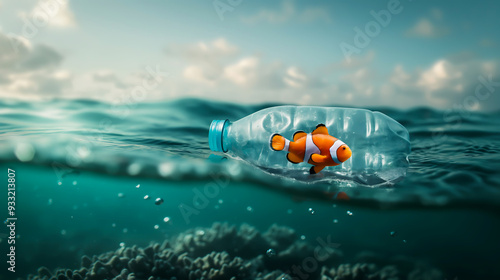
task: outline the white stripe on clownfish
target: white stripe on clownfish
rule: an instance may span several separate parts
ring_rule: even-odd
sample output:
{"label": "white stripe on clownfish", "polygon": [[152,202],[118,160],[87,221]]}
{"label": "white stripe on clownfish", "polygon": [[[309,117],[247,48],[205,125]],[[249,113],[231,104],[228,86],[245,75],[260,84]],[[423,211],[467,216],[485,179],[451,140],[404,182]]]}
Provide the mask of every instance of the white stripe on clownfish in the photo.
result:
{"label": "white stripe on clownfish", "polygon": [[330,154],[333,161],[338,164],[340,164],[343,162],[340,162],[337,156],[337,151],[339,147],[345,144],[345,143],[340,140],[336,140],[330,149]]}
{"label": "white stripe on clownfish", "polygon": [[308,133],[306,137],[306,144],[304,156],[303,162],[308,162],[312,154],[319,154],[321,153],[320,150],[314,142],[311,133]]}
{"label": "white stripe on clownfish", "polygon": [[289,147],[290,141],[289,140],[285,138],[285,145],[283,149],[285,151],[289,151]]}

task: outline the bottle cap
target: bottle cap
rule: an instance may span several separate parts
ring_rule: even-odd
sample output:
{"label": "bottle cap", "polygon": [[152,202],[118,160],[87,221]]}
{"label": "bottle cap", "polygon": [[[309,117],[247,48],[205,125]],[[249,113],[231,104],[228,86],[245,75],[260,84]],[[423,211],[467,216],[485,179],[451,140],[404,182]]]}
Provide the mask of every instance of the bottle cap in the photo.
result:
{"label": "bottle cap", "polygon": [[227,152],[227,150],[224,150],[223,145],[223,135],[224,127],[228,121],[227,119],[225,120],[213,120],[210,126],[208,139],[209,137],[209,146],[212,151],[219,152]]}

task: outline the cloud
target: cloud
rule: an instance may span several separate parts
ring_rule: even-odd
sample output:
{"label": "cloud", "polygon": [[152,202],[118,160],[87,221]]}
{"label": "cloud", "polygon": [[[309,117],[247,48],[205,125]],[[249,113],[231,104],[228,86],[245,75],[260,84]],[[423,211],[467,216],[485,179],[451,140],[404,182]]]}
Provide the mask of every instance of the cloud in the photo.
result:
{"label": "cloud", "polygon": [[62,60],[62,55],[52,48],[46,45],[40,44],[34,46],[22,36],[8,35],[0,32],[0,74],[17,73],[40,70],[41,69],[49,69],[58,66]]}
{"label": "cloud", "polygon": [[418,20],[416,24],[413,27],[406,31],[406,35],[412,37],[432,38],[439,37],[446,35],[448,33],[448,29],[444,27],[439,27],[435,25],[432,21],[426,18],[421,18],[423,19]]}
{"label": "cloud", "polygon": [[235,46],[229,43],[226,39],[222,38],[218,38],[210,42],[205,42],[201,41],[193,44],[186,45],[178,44],[174,44],[170,45],[165,48],[165,53],[170,56],[178,57],[183,58],[189,60],[193,60],[197,61],[202,60],[206,60],[212,63],[214,59],[215,60],[223,58],[231,57],[238,53],[239,49]]}
{"label": "cloud", "polygon": [[[491,77],[494,82],[500,82],[499,61],[493,60],[480,60],[473,58],[450,57],[450,58],[439,59],[427,68],[422,70],[415,70],[411,72],[406,72],[401,65],[396,66],[393,72],[389,77],[388,82],[383,85],[383,89],[388,93],[395,97],[394,102],[397,104],[405,100],[409,100],[413,106],[428,106],[445,109],[459,106],[463,106],[464,102],[475,98],[477,88],[483,84],[481,80],[487,80]],[[469,109],[482,110],[499,110],[499,98],[493,96],[490,100],[481,100]]]}
{"label": "cloud", "polygon": [[347,59],[347,58],[344,59],[339,62],[334,62],[329,64],[326,68],[327,71],[344,71],[348,69],[357,69],[366,65],[369,65],[375,58],[375,52],[372,50],[368,50],[364,56],[360,55],[354,56]]}
{"label": "cloud", "polygon": [[298,67],[292,66],[286,70],[286,74],[284,78],[283,79],[285,83],[286,84],[291,87],[297,88],[301,88],[305,86],[306,85],[308,81],[308,77],[304,74],[301,71]]}
{"label": "cloud", "polygon": [[301,11],[297,11],[294,2],[290,0],[284,0],[281,5],[280,10],[272,10],[264,9],[254,15],[240,18],[244,23],[251,24],[255,24],[260,22],[275,23],[284,23],[290,21],[309,22],[316,21],[331,22],[331,18],[329,13],[324,8],[318,7],[310,7],[305,9]]}
{"label": "cloud", "polygon": [[27,15],[22,13],[21,16],[33,21],[41,23],[46,22],[46,24],[53,27],[62,28],[74,27],[76,24],[75,20],[74,15],[69,6],[69,0],[39,0],[31,12]]}
{"label": "cloud", "polygon": [[496,91],[500,90],[499,84],[500,80],[500,60],[480,60],[470,55],[458,55],[437,60],[423,69],[406,70],[402,64],[395,65],[392,71],[387,74],[380,73],[369,63],[353,68],[339,68],[335,71],[343,73],[338,80],[331,82],[329,88],[329,97],[336,97],[335,101],[347,106],[389,106],[399,108],[410,108],[419,106],[443,109],[461,108],[467,110],[481,110],[485,111],[500,110],[500,96],[494,93],[488,94],[485,87],[480,89],[482,94],[489,95],[487,99],[480,100],[476,95],[477,88],[484,86],[481,81],[492,80],[490,84]]}
{"label": "cloud", "polygon": [[116,74],[109,70],[101,70],[94,73],[93,74],[93,80],[94,82],[103,83],[108,83],[113,84],[116,88],[121,89],[125,89],[129,87],[126,83],[116,76]]}
{"label": "cloud", "polygon": [[46,45],[38,44],[34,45],[23,37],[19,36],[8,36],[0,31],[0,96],[19,97],[26,95],[35,95],[39,94],[58,95],[62,94],[64,90],[70,87],[72,78],[71,73],[58,69],[64,57],[54,49]]}
{"label": "cloud", "polygon": [[272,89],[281,88],[284,86],[283,79],[284,68],[282,64],[277,62],[271,63],[263,63],[260,57],[253,56],[245,57],[234,63],[224,67],[223,77],[235,85],[247,88],[261,88]]}
{"label": "cloud", "polygon": [[32,50],[25,58],[20,61],[19,66],[19,70],[28,70],[28,71],[48,68],[58,66],[63,59],[62,55],[50,47],[45,45],[36,45]]}
{"label": "cloud", "polygon": [[[262,55],[242,52],[236,45],[224,38],[183,45],[170,45],[164,50],[170,69],[160,68],[171,73],[171,77],[147,94],[148,101],[190,96],[243,103],[279,102],[306,105],[335,105],[360,107],[389,106],[400,108],[423,106],[445,109],[463,105],[474,97],[476,89],[481,83],[478,77],[492,81],[498,92],[500,79],[500,60],[482,60],[469,53],[459,54],[438,59],[422,68],[411,69],[399,63],[386,73],[379,71],[375,64],[378,55],[372,51],[367,51],[364,56],[358,56],[353,59],[327,63],[318,69],[304,68],[292,62],[287,63],[270,59]],[[12,38],[0,33],[0,97],[34,96],[43,97],[54,96],[94,98],[111,102],[127,102],[133,88],[141,84],[144,77],[138,74],[123,77],[113,70],[90,71],[76,76],[60,68],[64,58],[56,49],[46,45],[34,44],[20,37]],[[468,106],[474,110],[500,110],[499,96],[496,92],[487,98]]]}
{"label": "cloud", "polygon": [[284,86],[283,78],[284,68],[280,63],[263,63],[260,57],[256,56],[246,56],[225,64],[221,63],[217,63],[218,66],[211,65],[207,65],[203,63],[191,64],[186,67],[183,72],[183,76],[188,81],[216,87],[223,87],[234,86],[247,89],[256,88],[278,88]]}
{"label": "cloud", "polygon": [[182,77],[189,82],[205,86],[209,86],[213,87],[233,85],[246,88],[265,87],[276,88],[284,85],[283,78],[283,74],[286,70],[278,63],[263,63],[262,59],[257,55],[250,55],[239,57],[239,48],[229,42],[224,38],[220,38],[207,42],[201,41],[194,44],[181,45],[177,44],[165,47],[165,53],[171,58],[179,59],[185,62],[182,73]]}
{"label": "cloud", "polygon": [[[344,60],[327,64],[315,72],[307,71],[298,65],[288,64],[278,61],[270,61],[263,56],[242,54],[241,56],[235,55],[229,58],[218,55],[217,52],[211,52],[212,57],[204,57],[197,60],[186,58],[181,73],[182,79],[177,79],[175,85],[169,84],[169,92],[178,97],[189,95],[204,98],[218,98],[226,101],[255,103],[268,102],[278,102],[317,105],[334,104],[359,107],[370,106],[391,106],[401,108],[409,108],[417,106],[424,106],[445,109],[464,102],[469,96],[473,96],[479,82],[478,77],[492,77],[493,81],[500,81],[498,69],[500,64],[497,60],[480,60],[469,54],[461,54],[439,59],[423,68],[407,69],[402,65],[395,65],[390,73],[381,73],[373,64],[376,58],[375,52],[369,51],[364,55],[348,61]],[[490,102],[497,97],[492,97],[491,101],[478,103],[473,109],[482,110],[500,110],[500,102]],[[208,60],[216,62],[212,64],[204,63]]]}
{"label": "cloud", "polygon": [[[168,50],[179,50],[177,51],[167,51],[168,57],[175,57],[184,61],[184,65],[179,67],[182,80],[177,79],[174,86],[171,82],[164,91],[179,97],[188,95],[206,98],[217,98],[229,101],[248,102],[252,103],[269,102],[283,99],[287,97],[292,97],[291,92],[299,92],[303,89],[316,89],[325,85],[322,81],[295,65],[287,65],[279,61],[270,61],[261,55],[249,54],[240,54],[239,49],[225,39],[216,40],[225,44],[217,44],[213,42],[199,42],[194,45],[189,44],[185,46],[180,45],[167,47]],[[302,92],[296,100],[307,100]],[[223,48],[220,46],[232,46]]]}
{"label": "cloud", "polygon": [[448,28],[440,25],[443,18],[443,14],[441,10],[434,8],[430,12],[428,17],[420,18],[414,25],[404,33],[408,36],[411,37],[432,38],[441,37],[450,33]]}

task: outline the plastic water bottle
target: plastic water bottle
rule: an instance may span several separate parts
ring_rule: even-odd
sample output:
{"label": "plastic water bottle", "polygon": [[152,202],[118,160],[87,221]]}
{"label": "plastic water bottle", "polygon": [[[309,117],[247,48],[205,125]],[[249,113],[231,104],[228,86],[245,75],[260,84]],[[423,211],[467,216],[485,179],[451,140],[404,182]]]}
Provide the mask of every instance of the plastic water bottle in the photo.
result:
{"label": "plastic water bottle", "polygon": [[[225,153],[232,157],[241,159],[260,168],[269,173],[308,182],[323,181],[327,182],[343,180],[352,181],[365,185],[392,184],[402,179],[406,174],[406,170],[409,164],[410,143],[408,131],[398,122],[382,113],[363,109],[328,107],[298,106],[279,106],[264,109],[234,122],[227,120],[214,120],[210,126],[209,135],[209,146],[212,151]],[[319,124],[324,124],[330,135],[344,142],[352,152],[352,156],[344,162],[336,166],[328,166],[320,173],[314,175],[310,174],[311,165],[306,158],[302,163],[294,164],[287,160],[287,153],[283,151],[276,151],[272,149],[270,144],[271,138],[274,134],[279,134],[292,141],[294,133],[299,130],[310,134]]]}

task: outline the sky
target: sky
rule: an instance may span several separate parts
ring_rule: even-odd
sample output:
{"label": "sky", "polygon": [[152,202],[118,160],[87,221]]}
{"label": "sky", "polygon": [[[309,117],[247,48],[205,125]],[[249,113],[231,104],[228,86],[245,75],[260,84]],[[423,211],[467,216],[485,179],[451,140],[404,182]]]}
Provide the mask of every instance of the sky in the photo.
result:
{"label": "sky", "polygon": [[295,0],[265,1],[233,0],[138,1],[124,0],[103,1],[33,0],[0,0],[0,99],[15,98],[33,100],[60,98],[94,99],[114,103],[150,102],[190,97],[247,104],[276,103],[308,105],[379,106],[405,109],[422,106],[448,110],[493,111],[500,110],[500,33],[498,29],[499,1],[427,1],[417,0],[351,1],[303,1]]}

